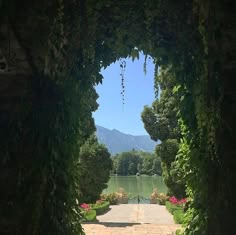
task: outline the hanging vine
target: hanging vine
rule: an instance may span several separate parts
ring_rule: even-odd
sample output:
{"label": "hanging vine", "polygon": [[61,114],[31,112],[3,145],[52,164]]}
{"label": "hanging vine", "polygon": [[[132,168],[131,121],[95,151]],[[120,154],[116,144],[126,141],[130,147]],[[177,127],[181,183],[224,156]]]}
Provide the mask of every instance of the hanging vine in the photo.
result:
{"label": "hanging vine", "polygon": [[123,106],[125,103],[125,97],[124,99],[125,95],[125,77],[126,61],[124,60],[120,60],[120,66],[121,74],[120,72],[121,80],[121,88],[122,102]]}

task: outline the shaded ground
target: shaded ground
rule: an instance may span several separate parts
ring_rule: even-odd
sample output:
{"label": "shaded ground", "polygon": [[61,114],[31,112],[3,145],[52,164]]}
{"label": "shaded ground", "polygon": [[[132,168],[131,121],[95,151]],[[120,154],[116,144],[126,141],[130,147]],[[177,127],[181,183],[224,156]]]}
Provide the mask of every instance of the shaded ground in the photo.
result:
{"label": "shaded ground", "polygon": [[149,235],[170,235],[175,234],[175,231],[181,226],[174,224],[172,215],[166,210],[165,206],[162,206],[154,204],[120,204],[122,205],[110,206],[111,210],[107,213],[103,215],[97,217],[99,222],[83,224],[83,228],[85,229],[86,235]]}

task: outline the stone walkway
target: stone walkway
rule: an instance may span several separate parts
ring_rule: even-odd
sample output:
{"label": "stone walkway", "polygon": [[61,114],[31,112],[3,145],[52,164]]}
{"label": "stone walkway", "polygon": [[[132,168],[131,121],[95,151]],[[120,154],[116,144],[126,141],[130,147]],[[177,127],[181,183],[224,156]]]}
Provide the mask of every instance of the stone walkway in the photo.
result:
{"label": "stone walkway", "polygon": [[166,210],[165,206],[162,206],[154,204],[122,204],[120,205],[110,206],[110,211],[103,215],[97,216],[98,222],[91,223],[87,223],[83,224],[86,235],[170,235],[175,234],[175,231],[181,227],[181,226],[174,223],[172,215]]}

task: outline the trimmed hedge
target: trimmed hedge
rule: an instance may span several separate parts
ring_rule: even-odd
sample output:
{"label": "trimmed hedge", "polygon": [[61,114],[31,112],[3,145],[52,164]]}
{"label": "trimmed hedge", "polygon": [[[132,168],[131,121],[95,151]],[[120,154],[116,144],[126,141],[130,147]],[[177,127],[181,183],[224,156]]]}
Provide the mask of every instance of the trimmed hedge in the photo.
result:
{"label": "trimmed hedge", "polygon": [[184,211],[182,207],[177,205],[175,205],[171,203],[168,201],[166,201],[165,205],[167,209],[173,216],[175,223],[180,224],[184,223]]}
{"label": "trimmed hedge", "polygon": [[104,201],[104,202],[97,204],[91,204],[91,208],[94,210],[96,210],[96,214],[99,215],[103,214],[108,211],[110,204],[108,201]]}
{"label": "trimmed hedge", "polygon": [[96,221],[96,210],[92,210],[94,209],[90,210],[86,213],[85,217],[87,221]]}
{"label": "trimmed hedge", "polygon": [[82,218],[80,222],[89,222],[96,221],[96,210],[91,210],[93,209],[86,211],[82,211],[83,218]]}

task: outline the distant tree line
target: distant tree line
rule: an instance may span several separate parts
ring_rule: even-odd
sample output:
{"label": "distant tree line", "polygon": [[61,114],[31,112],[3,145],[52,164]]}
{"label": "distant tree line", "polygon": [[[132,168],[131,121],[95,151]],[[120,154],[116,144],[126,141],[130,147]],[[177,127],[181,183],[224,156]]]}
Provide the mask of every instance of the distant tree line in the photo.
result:
{"label": "distant tree line", "polygon": [[132,151],[120,153],[121,154],[117,154],[112,158],[113,162],[113,168],[112,172],[113,174],[124,175],[124,176],[129,175],[136,175],[137,173],[142,174],[152,175],[155,174],[161,175],[162,172],[161,167],[161,162],[159,158],[153,153],[144,152],[142,151],[138,151],[132,150]]}

